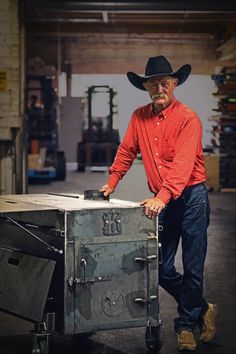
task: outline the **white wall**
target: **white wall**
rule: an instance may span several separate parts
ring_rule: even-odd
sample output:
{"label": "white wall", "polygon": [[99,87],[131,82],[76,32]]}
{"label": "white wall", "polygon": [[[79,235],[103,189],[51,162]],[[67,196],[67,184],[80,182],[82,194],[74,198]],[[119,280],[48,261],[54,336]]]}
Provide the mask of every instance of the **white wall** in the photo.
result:
{"label": "white wall", "polygon": [[[136,108],[150,102],[148,94],[144,91],[139,90],[132,86],[125,75],[80,75],[74,74],[72,77],[72,96],[77,97],[81,97],[86,96],[86,92],[89,86],[96,85],[110,85],[117,93],[118,117],[117,125],[119,128],[121,138],[122,138],[132,113]],[[209,132],[211,128],[211,124],[207,119],[213,114],[212,109],[216,107],[216,98],[211,94],[216,91],[215,84],[210,75],[191,75],[185,83],[177,88],[175,92],[176,97],[186,104],[198,113],[201,119],[203,126],[203,145],[204,147],[210,143],[211,136]]]}

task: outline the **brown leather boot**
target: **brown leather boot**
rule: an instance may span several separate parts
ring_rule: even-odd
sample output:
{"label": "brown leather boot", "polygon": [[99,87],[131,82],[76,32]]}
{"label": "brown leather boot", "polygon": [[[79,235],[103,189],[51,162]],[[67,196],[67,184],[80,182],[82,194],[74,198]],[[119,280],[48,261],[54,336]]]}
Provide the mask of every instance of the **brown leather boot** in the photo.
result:
{"label": "brown leather boot", "polygon": [[208,309],[202,318],[202,322],[200,340],[203,342],[209,342],[214,336],[217,330],[215,321],[217,313],[217,305],[208,303]]}
{"label": "brown leather boot", "polygon": [[195,351],[196,349],[196,342],[192,331],[183,330],[177,334],[177,349],[180,351],[186,350],[191,351]]}

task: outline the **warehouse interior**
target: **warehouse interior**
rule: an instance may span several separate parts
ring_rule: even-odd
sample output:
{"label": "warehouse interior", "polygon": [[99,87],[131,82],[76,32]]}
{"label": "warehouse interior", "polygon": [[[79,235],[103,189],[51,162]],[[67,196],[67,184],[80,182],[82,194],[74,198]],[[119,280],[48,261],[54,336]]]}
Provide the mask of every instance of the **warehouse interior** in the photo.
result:
{"label": "warehouse interior", "polygon": [[[203,146],[212,215],[209,231],[209,253],[206,266],[206,295],[219,305],[218,333],[214,342],[206,346],[200,346],[196,353],[235,354],[236,350],[234,335],[236,307],[235,295],[235,241],[236,143],[236,4],[232,1],[180,1],[176,0],[156,1],[107,1],[1,0],[0,5],[0,176],[0,195],[55,193],[82,193],[87,189],[99,189],[106,181],[108,168],[111,164],[127,127],[131,115],[135,108],[149,102],[148,95],[130,86],[126,74],[129,70],[143,75],[147,58],[158,55],[166,56],[175,70],[187,62],[193,67],[189,80],[176,90],[176,97],[196,111],[201,118],[203,129]],[[73,340],[55,336],[52,353],[99,353],[122,354],[147,353],[141,329],[123,330],[97,333],[76,346]],[[0,354],[12,354],[31,353],[31,341],[29,333],[32,329],[32,323],[0,311]],[[142,160],[138,157],[113,197],[137,202],[149,196]],[[163,320],[163,354],[176,353],[175,338],[172,323],[176,311],[174,302],[160,289],[161,313]]]}

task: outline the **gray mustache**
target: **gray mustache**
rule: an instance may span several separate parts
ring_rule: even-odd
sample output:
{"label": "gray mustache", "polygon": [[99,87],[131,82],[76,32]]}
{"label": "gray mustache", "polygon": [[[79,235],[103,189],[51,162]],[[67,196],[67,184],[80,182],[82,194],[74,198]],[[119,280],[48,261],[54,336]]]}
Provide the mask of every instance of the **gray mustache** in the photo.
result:
{"label": "gray mustache", "polygon": [[152,95],[152,99],[160,98],[164,98],[168,97],[164,94],[154,94],[156,95]]}

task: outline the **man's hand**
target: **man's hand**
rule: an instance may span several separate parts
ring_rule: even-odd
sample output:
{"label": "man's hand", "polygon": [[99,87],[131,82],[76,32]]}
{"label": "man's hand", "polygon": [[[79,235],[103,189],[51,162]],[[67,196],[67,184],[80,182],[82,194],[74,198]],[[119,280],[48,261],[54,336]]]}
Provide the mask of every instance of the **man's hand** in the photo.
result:
{"label": "man's hand", "polygon": [[153,198],[149,198],[142,201],[140,203],[141,206],[145,206],[145,213],[148,217],[149,218],[153,219],[155,217],[160,214],[161,210],[165,208],[165,206],[164,202],[160,199],[156,197],[151,197]]}
{"label": "man's hand", "polygon": [[98,190],[101,192],[105,192],[103,193],[105,197],[106,197],[113,193],[114,192],[114,188],[111,187],[107,184],[103,186]]}

